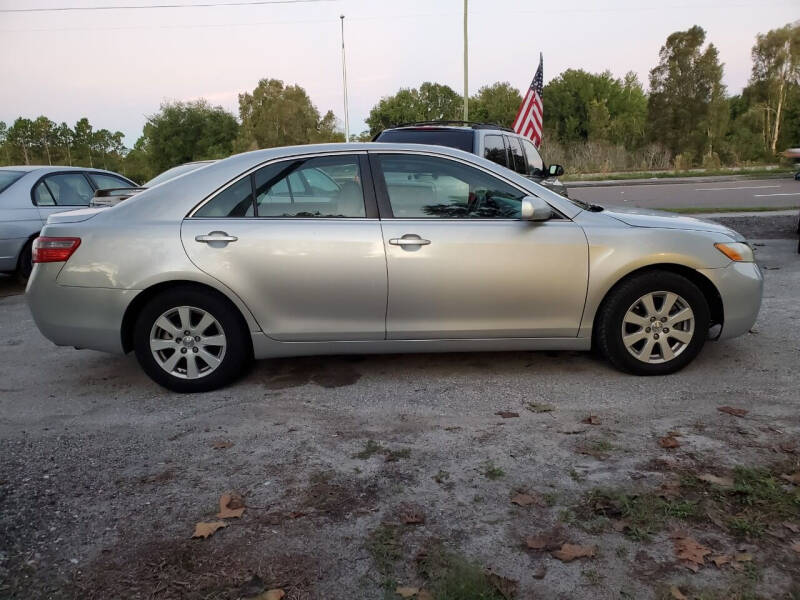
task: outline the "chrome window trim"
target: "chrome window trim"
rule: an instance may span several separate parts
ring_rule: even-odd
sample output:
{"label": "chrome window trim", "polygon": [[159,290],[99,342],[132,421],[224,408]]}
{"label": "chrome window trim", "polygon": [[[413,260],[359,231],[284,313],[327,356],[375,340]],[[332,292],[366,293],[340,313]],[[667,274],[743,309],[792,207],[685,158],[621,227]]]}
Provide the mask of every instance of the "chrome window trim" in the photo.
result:
{"label": "chrome window trim", "polygon": [[[365,150],[343,150],[339,151],[331,151],[307,153],[278,157],[260,163],[241,173],[236,177],[212,192],[192,209],[183,219],[233,219],[237,220],[250,219],[259,221],[266,220],[276,220],[297,219],[301,220],[320,219],[334,219],[338,217],[254,217],[195,217],[195,213],[205,205],[227,189],[262,168],[278,162],[329,156],[350,155],[355,156],[368,154]],[[379,220],[355,217],[353,218],[338,218],[342,220],[354,220],[358,219],[369,220]]]}

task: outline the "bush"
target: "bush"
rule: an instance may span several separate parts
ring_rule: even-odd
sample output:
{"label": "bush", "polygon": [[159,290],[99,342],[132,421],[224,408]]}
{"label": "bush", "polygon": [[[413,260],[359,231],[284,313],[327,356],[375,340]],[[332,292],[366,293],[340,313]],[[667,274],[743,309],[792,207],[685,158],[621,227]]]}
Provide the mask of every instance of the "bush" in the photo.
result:
{"label": "bush", "polygon": [[711,170],[718,170],[721,166],[721,161],[719,156],[716,152],[712,152],[703,156],[702,166],[704,169]]}
{"label": "bush", "polygon": [[679,171],[683,171],[691,169],[693,165],[694,159],[693,153],[689,151],[685,151],[677,155],[674,160],[674,168]]}

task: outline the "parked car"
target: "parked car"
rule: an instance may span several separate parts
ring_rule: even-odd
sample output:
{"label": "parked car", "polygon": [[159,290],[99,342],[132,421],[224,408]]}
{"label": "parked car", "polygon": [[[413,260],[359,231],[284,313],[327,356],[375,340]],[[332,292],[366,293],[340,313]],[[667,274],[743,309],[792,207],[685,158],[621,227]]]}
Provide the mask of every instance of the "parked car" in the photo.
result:
{"label": "parked car", "polygon": [[554,164],[546,166],[539,152],[529,139],[507,128],[490,124],[461,121],[429,121],[408,124],[386,129],[373,137],[373,141],[380,142],[430,144],[456,148],[485,158],[510,169],[541,184],[562,195],[567,196],[567,188],[557,179],[564,171],[561,165]]}
{"label": "parked car", "polygon": [[641,375],[668,374],[685,366],[699,353],[707,338],[727,339],[749,331],[760,307],[763,279],[743,236],[721,225],[675,214],[593,207],[566,198],[494,162],[448,147],[411,144],[368,143],[315,145],[268,149],[237,155],[145,191],[115,207],[53,214],[34,245],[34,268],[26,295],[38,329],[56,344],[120,353],[134,351],[143,369],[159,384],[180,392],[208,391],[225,385],[241,374],[251,358],[328,354],[511,350],[587,350],[594,345],[618,368]]}
{"label": "parked car", "polygon": [[90,203],[90,207],[106,207],[113,206],[125,200],[146,189],[215,162],[214,160],[205,160],[186,163],[169,169],[163,172],[140,187],[132,187],[101,189],[96,190],[95,194]]}
{"label": "parked car", "polygon": [[0,272],[15,273],[23,281],[27,279],[31,271],[31,247],[49,214],[88,207],[96,190],[135,185],[132,181],[116,173],[92,168],[56,166],[14,166],[0,168]]}

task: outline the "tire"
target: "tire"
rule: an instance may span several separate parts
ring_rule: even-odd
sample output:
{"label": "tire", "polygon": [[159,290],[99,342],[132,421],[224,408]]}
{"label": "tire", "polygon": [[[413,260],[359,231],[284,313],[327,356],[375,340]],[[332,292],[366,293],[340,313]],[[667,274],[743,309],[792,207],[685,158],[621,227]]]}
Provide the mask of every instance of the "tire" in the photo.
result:
{"label": "tire", "polygon": [[155,382],[172,391],[183,393],[207,392],[223,387],[241,375],[252,359],[252,347],[245,323],[236,308],[215,292],[189,287],[182,287],[165,291],[147,302],[136,319],[133,338],[135,354],[142,368]]}
{"label": "tire", "polygon": [[[685,277],[666,271],[651,271],[634,277],[617,285],[608,295],[600,308],[596,322],[595,341],[600,351],[610,363],[620,370],[638,375],[664,375],[678,371],[692,361],[701,350],[708,336],[710,313],[707,301],[699,288]],[[671,318],[664,313],[664,305],[674,298],[668,311]],[[656,310],[647,310],[649,296],[650,306]]]}
{"label": "tire", "polygon": [[26,243],[21,252],[18,261],[16,276],[17,280],[22,284],[26,284],[31,274],[33,266],[32,259],[32,239]]}

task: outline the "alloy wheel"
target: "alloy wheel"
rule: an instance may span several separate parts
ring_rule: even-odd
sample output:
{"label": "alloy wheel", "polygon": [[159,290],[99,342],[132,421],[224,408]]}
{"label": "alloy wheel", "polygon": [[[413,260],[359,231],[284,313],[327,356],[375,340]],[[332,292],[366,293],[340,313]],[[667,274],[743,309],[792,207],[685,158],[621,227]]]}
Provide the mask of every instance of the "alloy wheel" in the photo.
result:
{"label": "alloy wheel", "polygon": [[208,311],[190,306],[179,306],[168,310],[158,317],[152,327],[149,342],[151,352],[156,362],[164,371],[176,377],[187,379],[196,379],[209,375],[220,365],[224,357],[227,345],[225,333],[217,319]]}
{"label": "alloy wheel", "polygon": [[622,325],[622,341],[629,353],[642,362],[653,364],[669,362],[686,350],[694,336],[695,322],[694,312],[688,302],[678,294],[666,291],[655,291],[643,295],[632,304],[624,315]]}

